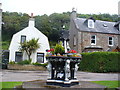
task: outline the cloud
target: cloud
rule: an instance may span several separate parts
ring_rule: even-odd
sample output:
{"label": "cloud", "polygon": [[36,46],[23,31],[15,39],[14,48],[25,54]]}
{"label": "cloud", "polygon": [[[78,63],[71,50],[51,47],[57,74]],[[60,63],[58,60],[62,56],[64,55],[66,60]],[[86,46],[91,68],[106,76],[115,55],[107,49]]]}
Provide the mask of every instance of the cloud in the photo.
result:
{"label": "cloud", "polygon": [[21,12],[30,14],[32,12],[37,15],[48,14],[48,15],[55,12],[59,13],[64,12],[71,11],[73,7],[77,8],[77,12],[80,13],[86,13],[84,14],[89,13],[87,14],[94,13],[106,13],[115,14],[119,13],[116,11],[118,11],[118,7],[117,5],[119,0],[2,0],[3,7],[3,11],[17,12]]}

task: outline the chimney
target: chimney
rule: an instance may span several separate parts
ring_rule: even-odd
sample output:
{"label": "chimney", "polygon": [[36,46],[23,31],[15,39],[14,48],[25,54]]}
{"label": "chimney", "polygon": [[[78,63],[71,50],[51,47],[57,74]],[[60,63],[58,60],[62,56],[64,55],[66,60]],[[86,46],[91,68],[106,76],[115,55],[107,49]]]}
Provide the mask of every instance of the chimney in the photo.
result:
{"label": "chimney", "polygon": [[31,13],[31,18],[33,18],[33,13]]}
{"label": "chimney", "polygon": [[32,17],[34,17],[33,14],[32,12],[29,20],[29,25],[27,26],[32,27],[36,26],[35,25],[35,19]]}
{"label": "chimney", "polygon": [[120,18],[120,0],[118,3],[118,15]]}
{"label": "chimney", "polygon": [[1,32],[2,22],[2,8],[1,10],[2,3],[0,3],[0,30]]}
{"label": "chimney", "polygon": [[0,8],[1,10],[2,3],[0,3]]}
{"label": "chimney", "polygon": [[72,8],[71,19],[75,19],[76,17],[76,12],[75,8]]}

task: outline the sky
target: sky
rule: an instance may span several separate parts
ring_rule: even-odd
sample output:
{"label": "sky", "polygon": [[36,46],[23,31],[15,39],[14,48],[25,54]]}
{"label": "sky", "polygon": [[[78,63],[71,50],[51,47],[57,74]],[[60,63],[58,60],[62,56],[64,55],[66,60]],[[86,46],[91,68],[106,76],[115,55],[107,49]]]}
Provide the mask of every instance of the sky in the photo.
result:
{"label": "sky", "polygon": [[53,13],[56,13],[69,12],[67,11],[71,12],[73,7],[76,8],[77,12],[77,13],[86,14],[97,14],[101,13],[118,14],[118,3],[120,0],[0,0],[1,4],[2,2],[2,6],[3,12],[7,11],[12,12],[19,12],[26,13],[30,15],[32,13],[34,13],[34,15],[42,15],[46,14],[49,15]]}

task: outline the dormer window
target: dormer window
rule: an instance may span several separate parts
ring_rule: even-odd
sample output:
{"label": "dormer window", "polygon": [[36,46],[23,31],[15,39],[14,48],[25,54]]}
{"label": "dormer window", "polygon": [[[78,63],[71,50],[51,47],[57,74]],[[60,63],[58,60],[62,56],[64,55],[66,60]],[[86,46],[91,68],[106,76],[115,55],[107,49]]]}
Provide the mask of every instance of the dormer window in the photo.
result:
{"label": "dormer window", "polygon": [[88,19],[88,28],[94,28],[94,21],[90,19],[89,21]]}

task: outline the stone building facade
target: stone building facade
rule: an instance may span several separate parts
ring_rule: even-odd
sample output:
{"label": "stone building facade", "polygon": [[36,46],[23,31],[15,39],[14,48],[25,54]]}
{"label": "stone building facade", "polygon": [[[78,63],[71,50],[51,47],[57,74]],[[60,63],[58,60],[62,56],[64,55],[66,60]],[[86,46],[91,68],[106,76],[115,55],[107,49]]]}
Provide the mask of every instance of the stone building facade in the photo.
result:
{"label": "stone building facade", "polygon": [[0,3],[0,49],[2,49],[2,48],[1,45],[2,47],[1,38],[2,26],[2,11],[1,7],[2,3]]}
{"label": "stone building facade", "polygon": [[0,31],[1,31],[2,19],[2,11],[1,6],[2,4],[0,2]]}
{"label": "stone building facade", "polygon": [[95,19],[91,17],[86,19],[84,18],[77,18],[76,13],[76,12],[74,9],[71,14],[70,23],[69,32],[69,36],[70,40],[69,42],[70,48],[75,50],[80,53],[82,52],[86,52],[103,51],[108,51],[112,48],[120,47],[120,22],[110,22],[106,21],[96,20]]}

